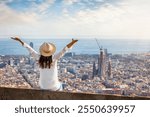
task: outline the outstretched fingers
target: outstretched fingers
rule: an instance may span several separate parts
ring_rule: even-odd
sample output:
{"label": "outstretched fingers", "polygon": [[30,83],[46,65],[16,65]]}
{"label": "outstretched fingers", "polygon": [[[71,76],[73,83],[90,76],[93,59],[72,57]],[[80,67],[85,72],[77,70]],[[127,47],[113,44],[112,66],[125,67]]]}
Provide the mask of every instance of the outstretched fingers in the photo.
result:
{"label": "outstretched fingers", "polygon": [[72,38],[72,42],[77,42],[78,40]]}

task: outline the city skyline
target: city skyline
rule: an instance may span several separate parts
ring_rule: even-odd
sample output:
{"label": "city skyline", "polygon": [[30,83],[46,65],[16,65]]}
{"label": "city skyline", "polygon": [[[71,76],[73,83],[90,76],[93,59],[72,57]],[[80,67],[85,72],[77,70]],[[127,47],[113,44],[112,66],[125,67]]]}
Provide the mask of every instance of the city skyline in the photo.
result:
{"label": "city skyline", "polygon": [[[65,86],[64,91],[71,92],[79,92],[110,94],[116,94],[128,96],[150,96],[150,88],[149,83],[150,85],[149,75],[150,77],[149,70],[149,63],[150,57],[145,54],[135,54],[133,55],[131,54],[127,56],[126,55],[122,56],[117,56],[113,55],[109,56],[111,59],[111,74],[108,74],[108,77],[105,78],[107,79],[101,79],[101,77],[97,76],[92,77],[94,76],[93,62],[95,62],[95,64],[98,68],[98,62],[99,56],[97,55],[78,55],[66,54],[58,63],[59,68],[58,71],[59,76],[59,80],[65,84]],[[4,87],[28,88],[31,89],[31,88],[35,89],[39,88],[38,84],[39,74],[40,76],[39,71],[36,63],[32,64],[30,60],[29,56],[18,56],[14,55],[16,56],[0,56],[0,77],[1,81],[0,85]],[[107,68],[108,68],[110,59],[108,60],[107,58],[106,63]],[[106,71],[105,70],[103,69],[105,73]],[[109,77],[111,75],[113,77]]]}
{"label": "city skyline", "polygon": [[73,38],[71,37],[80,38],[91,38],[98,37],[109,39],[113,38],[122,39],[150,39],[150,32],[149,34],[150,26],[150,22],[149,24],[150,17],[149,13],[150,9],[150,1],[146,0],[91,0],[61,0],[63,1],[55,0],[23,0],[25,1],[17,0],[1,0],[0,3],[0,38],[7,38],[11,36],[20,36],[26,38]]}

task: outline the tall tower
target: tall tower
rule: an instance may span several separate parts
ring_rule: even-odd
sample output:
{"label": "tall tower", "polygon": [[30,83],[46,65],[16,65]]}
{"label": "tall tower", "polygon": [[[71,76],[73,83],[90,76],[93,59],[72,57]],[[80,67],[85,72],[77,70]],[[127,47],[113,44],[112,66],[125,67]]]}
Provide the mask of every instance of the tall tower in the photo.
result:
{"label": "tall tower", "polygon": [[108,55],[107,49],[104,49],[105,57],[109,56]]}
{"label": "tall tower", "polygon": [[33,42],[30,42],[30,45],[33,49]]}
{"label": "tall tower", "polygon": [[96,66],[94,61],[93,66],[93,75],[92,77],[93,79],[96,74]]}
{"label": "tall tower", "polygon": [[99,76],[102,80],[106,78],[105,75],[105,55],[103,49],[101,48],[100,50],[100,54],[98,62],[98,78]]}
{"label": "tall tower", "polygon": [[111,79],[112,77],[112,68],[111,70],[112,66],[111,61],[109,58],[108,65],[108,79]]}

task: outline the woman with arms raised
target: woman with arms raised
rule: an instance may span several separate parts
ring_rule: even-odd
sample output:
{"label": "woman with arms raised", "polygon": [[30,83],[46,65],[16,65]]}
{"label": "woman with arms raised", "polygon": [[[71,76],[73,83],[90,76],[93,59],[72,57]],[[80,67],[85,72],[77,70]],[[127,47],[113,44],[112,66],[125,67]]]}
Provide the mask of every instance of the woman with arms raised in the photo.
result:
{"label": "woman with arms raised", "polygon": [[40,72],[39,85],[41,89],[48,89],[54,91],[63,90],[62,85],[58,78],[58,72],[57,65],[57,61],[70,49],[78,40],[71,39],[73,40],[63,48],[59,53],[54,55],[56,49],[55,45],[51,43],[47,43],[45,42],[40,46],[39,50],[40,54],[37,52],[26,43],[22,41],[19,37],[12,37],[10,38],[21,43],[22,45],[23,46],[27,48],[30,53],[32,57],[39,61],[38,63],[39,63]]}

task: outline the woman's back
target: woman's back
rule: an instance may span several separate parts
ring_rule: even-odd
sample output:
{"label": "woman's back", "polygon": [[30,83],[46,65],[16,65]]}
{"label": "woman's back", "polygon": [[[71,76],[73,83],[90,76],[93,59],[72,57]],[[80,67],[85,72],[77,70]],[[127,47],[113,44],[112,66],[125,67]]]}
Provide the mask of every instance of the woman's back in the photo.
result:
{"label": "woman's back", "polygon": [[46,89],[57,90],[60,88],[60,83],[58,79],[58,73],[57,66],[57,62],[56,62],[50,67],[52,68],[42,68],[38,69],[40,70],[40,75],[39,84],[42,89]]}

